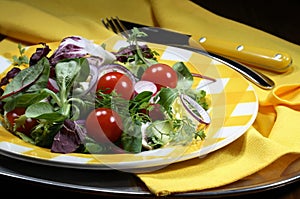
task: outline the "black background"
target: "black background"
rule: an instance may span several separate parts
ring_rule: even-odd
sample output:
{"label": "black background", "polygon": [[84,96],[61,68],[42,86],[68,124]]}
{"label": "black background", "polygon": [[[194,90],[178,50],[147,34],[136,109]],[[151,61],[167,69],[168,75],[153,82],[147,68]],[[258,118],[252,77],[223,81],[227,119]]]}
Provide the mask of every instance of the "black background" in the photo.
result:
{"label": "black background", "polygon": [[265,0],[199,0],[192,0],[192,2],[196,3],[206,9],[216,14],[251,26],[272,34],[281,38],[300,45],[300,1],[294,0],[275,1]]}

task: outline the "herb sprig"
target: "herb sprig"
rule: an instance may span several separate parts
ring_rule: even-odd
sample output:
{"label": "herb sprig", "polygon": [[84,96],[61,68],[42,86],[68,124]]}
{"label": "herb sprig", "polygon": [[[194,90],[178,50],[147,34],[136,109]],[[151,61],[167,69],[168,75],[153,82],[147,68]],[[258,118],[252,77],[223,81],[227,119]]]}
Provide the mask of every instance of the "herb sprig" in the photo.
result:
{"label": "herb sprig", "polygon": [[29,59],[28,58],[25,54],[25,50],[27,49],[23,48],[21,43],[18,43],[19,56],[14,55],[12,58],[13,60],[13,65],[17,66],[21,66],[23,64],[27,64],[29,63]]}

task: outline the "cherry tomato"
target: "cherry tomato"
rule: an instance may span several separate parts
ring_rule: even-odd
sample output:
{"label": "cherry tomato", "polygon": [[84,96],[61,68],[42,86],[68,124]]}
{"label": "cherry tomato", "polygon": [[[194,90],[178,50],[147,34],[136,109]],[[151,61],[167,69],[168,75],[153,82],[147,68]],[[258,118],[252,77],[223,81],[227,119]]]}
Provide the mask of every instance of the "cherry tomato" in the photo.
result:
{"label": "cherry tomato", "polygon": [[[33,118],[27,118],[25,121],[25,123],[17,128],[16,130],[23,133],[28,136],[30,136],[31,131],[35,125],[36,126],[38,124],[37,120]],[[18,107],[13,110],[9,112],[6,114],[6,118],[7,118],[11,126],[14,126],[16,122],[15,123],[15,119],[19,118],[19,117],[25,113],[26,109],[22,107]]]}
{"label": "cherry tomato", "polygon": [[147,115],[151,118],[152,121],[160,120],[164,120],[165,118],[165,114],[164,114],[162,109],[163,109],[160,104],[151,104],[152,108],[151,110],[141,109],[140,112]]}
{"label": "cherry tomato", "polygon": [[86,120],[85,127],[86,125],[87,134],[96,141],[102,143],[114,142],[118,140],[120,138],[122,131],[123,127],[121,119],[117,112],[114,111],[108,108],[98,108],[92,111],[91,111]]}
{"label": "cherry tomato", "polygon": [[100,89],[106,94],[110,94],[113,90],[115,90],[117,94],[118,94],[125,99],[129,100],[132,96],[134,91],[134,87],[133,83],[127,75],[119,72],[113,71],[115,72],[109,72],[100,77],[97,83],[97,90],[101,90]]}
{"label": "cherry tomato", "polygon": [[163,112],[162,111],[161,105],[159,104],[153,104],[153,109],[151,111],[150,110],[148,114],[150,118],[154,121],[157,120],[161,120],[165,119],[165,116]]}
{"label": "cherry tomato", "polygon": [[143,80],[150,81],[156,84],[159,90],[162,87],[176,88],[178,79],[176,71],[172,69],[169,65],[160,63],[158,63],[152,65],[146,69],[141,78]]}

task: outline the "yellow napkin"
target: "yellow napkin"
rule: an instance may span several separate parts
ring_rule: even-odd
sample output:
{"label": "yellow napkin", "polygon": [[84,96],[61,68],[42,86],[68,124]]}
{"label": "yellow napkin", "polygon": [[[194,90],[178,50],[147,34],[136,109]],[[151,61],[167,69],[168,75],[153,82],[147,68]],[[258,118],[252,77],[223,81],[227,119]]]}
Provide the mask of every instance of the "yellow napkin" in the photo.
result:
{"label": "yellow napkin", "polygon": [[[7,0],[1,0],[0,3],[1,12],[0,25],[0,33],[8,36],[11,38],[28,43],[35,44],[41,42],[60,41],[62,37],[73,35],[80,35],[89,39],[94,39],[101,40],[113,35],[111,31],[106,30],[101,23],[101,18],[112,16],[119,16],[120,18],[129,20],[134,18],[132,16],[138,16],[138,22],[152,25],[151,13],[151,9],[148,1],[143,0],[139,1],[133,0],[122,1],[118,0],[99,0],[95,1],[91,0],[84,1],[76,0],[58,0],[50,1],[28,0],[19,0],[15,1]],[[128,12],[132,17],[128,18]],[[139,9],[135,9],[138,5]]]}
{"label": "yellow napkin", "polygon": [[6,49],[12,48],[18,42],[33,44],[40,42],[57,41],[68,35],[81,35],[89,39],[103,40],[113,34],[103,28],[100,21],[101,17],[112,16],[119,16],[120,18],[150,25],[155,24],[159,26],[193,34],[201,34],[214,37],[223,40],[231,40],[254,46],[275,49],[289,53],[293,58],[293,64],[290,70],[285,73],[279,74],[266,71],[262,71],[276,81],[277,87],[270,91],[266,91],[254,86],[259,98],[259,112],[253,125],[243,136],[229,145],[202,158],[197,158],[170,165],[160,170],[147,173],[136,174],[146,185],[153,194],[160,195],[166,195],[174,193],[194,191],[223,186],[244,178],[252,174],[262,172],[268,168],[282,169],[280,163],[300,157],[300,129],[298,123],[300,119],[300,46],[253,28],[216,15],[187,0],[129,0],[125,1],[111,0],[107,1],[101,0],[97,1],[87,0],[83,1],[77,0],[54,0],[50,1],[28,0],[8,1],[0,0],[0,33],[9,37],[0,44],[0,53],[4,54]]}

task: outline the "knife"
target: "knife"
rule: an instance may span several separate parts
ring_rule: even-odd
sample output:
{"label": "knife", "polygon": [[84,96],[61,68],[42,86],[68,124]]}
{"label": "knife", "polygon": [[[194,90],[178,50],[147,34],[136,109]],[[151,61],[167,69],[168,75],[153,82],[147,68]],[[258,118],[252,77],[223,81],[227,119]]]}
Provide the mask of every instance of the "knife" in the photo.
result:
{"label": "knife", "polygon": [[122,20],[120,20],[127,29],[131,29],[135,27],[140,29],[148,35],[148,37],[143,39],[148,42],[158,43],[167,45],[174,44],[189,46],[202,49],[207,51],[207,52],[216,54],[245,64],[250,66],[254,66],[260,68],[276,72],[282,73],[288,70],[292,63],[292,59],[290,55],[284,52],[281,52],[268,49],[249,46],[227,41],[222,41],[207,37],[201,36],[190,35],[181,33],[166,29],[148,26],[140,24]]}
{"label": "knife", "polygon": [[[147,40],[146,42],[163,44],[180,48],[188,50],[205,55],[228,66],[241,74],[247,79],[259,87],[266,90],[273,89],[275,85],[274,81],[269,78],[261,73],[252,69],[241,63],[213,53],[209,53],[205,50],[187,45],[182,42],[178,42],[174,37],[168,37],[168,35],[175,36],[184,37],[184,39],[187,39],[188,35],[180,35],[177,33],[174,34],[172,31],[164,30],[160,30],[160,28],[151,27],[147,27],[134,23],[126,21],[122,21],[118,18],[113,20],[117,20],[116,22],[112,22],[112,20],[107,20],[102,19],[103,25],[108,29],[113,30],[116,34],[120,33],[120,30],[126,30],[120,34],[122,34],[127,38],[131,31],[134,27],[136,28],[143,29],[143,32],[147,32],[149,29],[147,37],[143,37]],[[167,44],[170,43],[176,43],[174,44]],[[158,34],[158,32],[161,33],[163,34]]]}

